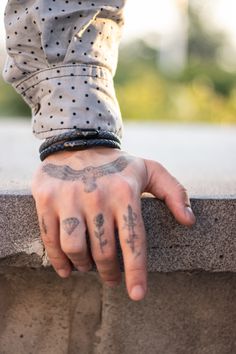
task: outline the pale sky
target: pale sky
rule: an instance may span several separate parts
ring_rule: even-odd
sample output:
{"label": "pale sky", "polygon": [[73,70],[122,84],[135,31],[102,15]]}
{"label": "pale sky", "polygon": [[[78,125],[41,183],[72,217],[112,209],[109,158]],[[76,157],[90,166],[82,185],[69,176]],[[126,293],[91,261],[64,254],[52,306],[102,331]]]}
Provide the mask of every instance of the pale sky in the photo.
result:
{"label": "pale sky", "polygon": [[[147,0],[143,1],[133,0],[127,0],[125,14],[126,22],[123,34],[123,39],[124,41],[133,37],[140,37],[147,32],[154,31],[161,33],[171,27],[175,17],[173,9],[173,4],[176,3],[184,2],[184,0]],[[235,20],[236,14],[236,0],[199,0],[199,2],[206,6],[206,13],[211,13],[211,17],[207,17],[209,21],[226,30],[230,33],[232,40],[236,46],[236,24]],[[4,10],[7,0],[0,0],[0,29],[1,33],[4,33],[3,17]],[[4,44],[5,35],[0,35],[0,47]]]}

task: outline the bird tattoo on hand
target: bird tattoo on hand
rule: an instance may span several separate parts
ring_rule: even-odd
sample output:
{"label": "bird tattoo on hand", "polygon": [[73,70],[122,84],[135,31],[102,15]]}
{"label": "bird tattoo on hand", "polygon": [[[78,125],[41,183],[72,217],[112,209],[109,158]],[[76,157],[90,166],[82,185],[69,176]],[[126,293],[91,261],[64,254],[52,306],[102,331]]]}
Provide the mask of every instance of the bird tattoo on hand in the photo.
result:
{"label": "bird tattoo on hand", "polygon": [[123,171],[128,165],[132,159],[131,157],[126,157],[122,156],[109,163],[99,166],[95,167],[91,166],[86,167],[80,170],[76,170],[67,165],[57,165],[50,163],[43,166],[42,168],[45,173],[51,177],[66,181],[74,181],[78,180],[82,181],[85,187],[84,191],[88,193],[94,191],[97,187],[96,180],[106,175],[113,174]]}

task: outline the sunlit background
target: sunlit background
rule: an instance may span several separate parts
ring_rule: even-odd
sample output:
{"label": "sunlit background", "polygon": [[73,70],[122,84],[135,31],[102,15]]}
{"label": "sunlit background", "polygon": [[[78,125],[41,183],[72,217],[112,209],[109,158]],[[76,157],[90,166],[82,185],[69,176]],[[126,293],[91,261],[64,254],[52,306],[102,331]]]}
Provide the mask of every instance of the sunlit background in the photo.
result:
{"label": "sunlit background", "polygon": [[[236,1],[230,0],[147,0],[143,2],[135,0],[127,0],[125,15],[125,26],[120,51],[119,63],[115,79],[116,90],[122,113],[124,119],[131,120],[173,121],[178,122],[236,123],[236,27],[235,23]],[[15,94],[13,89],[0,78],[0,117],[29,116],[30,112],[20,97]],[[1,51],[0,62],[1,71],[6,56],[4,45],[4,35],[0,35],[0,42]],[[4,34],[3,15],[6,1],[0,1],[0,14],[1,18],[0,31]]]}

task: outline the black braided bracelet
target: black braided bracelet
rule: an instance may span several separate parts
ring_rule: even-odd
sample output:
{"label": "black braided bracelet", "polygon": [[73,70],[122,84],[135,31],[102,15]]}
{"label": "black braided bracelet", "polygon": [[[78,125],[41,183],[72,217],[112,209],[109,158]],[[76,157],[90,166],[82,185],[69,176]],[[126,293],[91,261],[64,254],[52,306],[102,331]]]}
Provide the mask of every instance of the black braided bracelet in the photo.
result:
{"label": "black braided bracelet", "polygon": [[116,148],[120,149],[121,148],[119,143],[115,141],[106,139],[90,139],[88,140],[79,140],[67,141],[62,143],[54,144],[48,147],[41,151],[40,156],[41,161],[42,161],[47,157],[52,154],[61,151],[67,151],[80,150],[95,147],[103,147]]}
{"label": "black braided bracelet", "polygon": [[56,143],[63,143],[64,141],[77,140],[101,139],[106,139],[114,141],[120,144],[120,140],[116,134],[112,132],[106,131],[101,131],[94,129],[75,129],[77,130],[67,132],[59,135],[48,138],[42,143],[39,149],[39,153],[40,153],[47,148]]}

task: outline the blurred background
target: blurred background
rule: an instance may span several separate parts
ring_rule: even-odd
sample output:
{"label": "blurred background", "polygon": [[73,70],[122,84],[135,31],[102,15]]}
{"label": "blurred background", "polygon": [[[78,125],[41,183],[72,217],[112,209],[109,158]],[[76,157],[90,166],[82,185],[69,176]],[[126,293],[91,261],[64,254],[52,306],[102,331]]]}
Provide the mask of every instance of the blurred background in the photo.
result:
{"label": "blurred background", "polygon": [[[145,0],[145,5],[135,0],[127,0],[125,16],[125,26],[120,51],[119,62],[115,79],[116,90],[124,120],[179,122],[232,123],[236,123],[236,29],[235,22],[236,2],[232,0]],[[30,117],[30,112],[20,97],[0,77],[0,117]],[[0,36],[0,69],[2,70],[6,54],[4,47],[4,35]],[[6,1],[1,1],[0,8],[1,23],[0,27],[1,33],[4,33],[3,16]]]}

